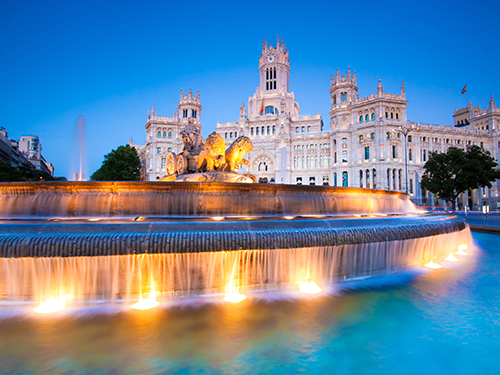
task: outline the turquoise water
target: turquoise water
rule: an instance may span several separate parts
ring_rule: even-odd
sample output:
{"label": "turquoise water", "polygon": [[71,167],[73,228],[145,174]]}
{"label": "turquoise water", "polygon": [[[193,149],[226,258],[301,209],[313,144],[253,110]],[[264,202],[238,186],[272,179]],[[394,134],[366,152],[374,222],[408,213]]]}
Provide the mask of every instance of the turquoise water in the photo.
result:
{"label": "turquoise water", "polygon": [[343,284],[319,295],[298,297],[294,294],[253,295],[239,304],[220,303],[220,297],[204,298],[204,303],[189,301],[163,302],[161,308],[145,311],[129,310],[125,305],[74,307],[52,315],[38,315],[20,312],[4,305],[0,309],[0,373],[100,374],[137,374],[186,373],[217,374],[262,373],[285,374],[305,373],[332,374],[495,374],[500,372],[500,235],[473,233],[477,249],[458,263],[441,262],[445,267],[439,270],[420,270],[376,280]]}

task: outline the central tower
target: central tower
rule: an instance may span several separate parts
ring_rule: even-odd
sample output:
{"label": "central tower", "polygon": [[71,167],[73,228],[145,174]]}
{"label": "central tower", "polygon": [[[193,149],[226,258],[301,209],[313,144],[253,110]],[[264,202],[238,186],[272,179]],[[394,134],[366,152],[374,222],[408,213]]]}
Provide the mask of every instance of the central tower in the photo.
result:
{"label": "central tower", "polygon": [[286,48],[286,44],[283,43],[283,38],[277,37],[276,47],[267,44],[267,38],[263,42],[263,46],[261,56],[259,61],[260,83],[260,87],[264,94],[274,93],[278,93],[284,90],[287,94],[289,91],[289,76],[290,70],[289,53]]}

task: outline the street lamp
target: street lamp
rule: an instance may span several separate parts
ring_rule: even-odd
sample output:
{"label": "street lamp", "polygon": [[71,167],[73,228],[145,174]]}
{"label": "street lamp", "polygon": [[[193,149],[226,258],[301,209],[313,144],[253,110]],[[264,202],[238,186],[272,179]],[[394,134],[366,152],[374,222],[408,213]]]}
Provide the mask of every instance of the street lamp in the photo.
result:
{"label": "street lamp", "polygon": [[408,174],[407,161],[408,157],[407,148],[407,137],[411,132],[415,130],[420,130],[413,124],[409,125],[409,121],[406,125],[400,126],[399,125],[398,129],[392,130],[398,132],[404,135],[405,157],[405,178],[406,184],[405,191],[407,195],[408,193]]}

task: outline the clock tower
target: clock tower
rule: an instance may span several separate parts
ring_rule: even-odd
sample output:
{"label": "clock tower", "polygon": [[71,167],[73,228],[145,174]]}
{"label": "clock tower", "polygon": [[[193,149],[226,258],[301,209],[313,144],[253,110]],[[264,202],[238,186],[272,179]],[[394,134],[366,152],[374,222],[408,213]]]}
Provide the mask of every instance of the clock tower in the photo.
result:
{"label": "clock tower", "polygon": [[267,38],[263,42],[262,54],[259,61],[260,83],[260,89],[264,94],[281,93],[283,89],[284,93],[289,93],[289,76],[290,70],[289,53],[286,48],[286,44],[283,43],[283,38],[277,37],[276,47],[267,44]]}

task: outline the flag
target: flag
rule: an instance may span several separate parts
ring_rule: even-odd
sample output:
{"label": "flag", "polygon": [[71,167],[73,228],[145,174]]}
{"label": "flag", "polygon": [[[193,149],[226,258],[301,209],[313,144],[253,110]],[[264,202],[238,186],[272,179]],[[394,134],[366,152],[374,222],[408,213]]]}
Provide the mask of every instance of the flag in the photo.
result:
{"label": "flag", "polygon": [[466,93],[466,91],[467,85],[465,85],[462,90],[461,93],[462,94]]}
{"label": "flag", "polygon": [[259,115],[261,116],[263,115],[264,107],[264,101],[262,101],[259,111]]}

